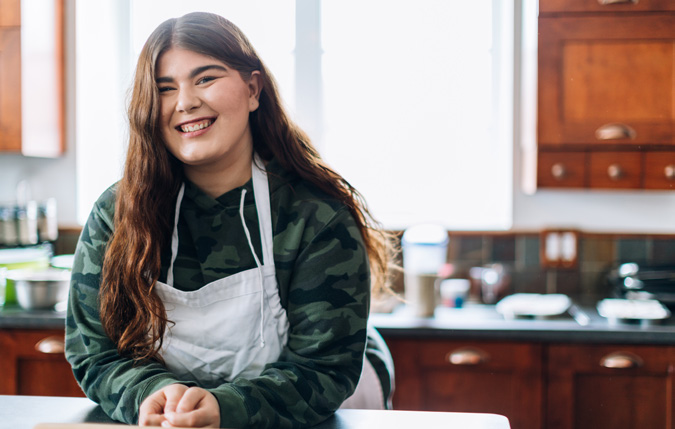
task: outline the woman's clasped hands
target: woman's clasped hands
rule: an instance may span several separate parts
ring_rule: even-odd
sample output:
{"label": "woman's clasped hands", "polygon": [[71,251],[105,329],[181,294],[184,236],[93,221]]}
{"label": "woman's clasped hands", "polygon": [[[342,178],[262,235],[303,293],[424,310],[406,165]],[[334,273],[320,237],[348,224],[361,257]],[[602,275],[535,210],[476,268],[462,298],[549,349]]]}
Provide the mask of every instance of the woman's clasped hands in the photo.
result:
{"label": "woman's clasped hands", "polygon": [[218,401],[213,394],[204,389],[197,387],[190,387],[180,384],[172,384],[161,389],[146,398],[142,403],[139,409],[139,425],[144,426],[212,428],[220,428],[220,410]]}

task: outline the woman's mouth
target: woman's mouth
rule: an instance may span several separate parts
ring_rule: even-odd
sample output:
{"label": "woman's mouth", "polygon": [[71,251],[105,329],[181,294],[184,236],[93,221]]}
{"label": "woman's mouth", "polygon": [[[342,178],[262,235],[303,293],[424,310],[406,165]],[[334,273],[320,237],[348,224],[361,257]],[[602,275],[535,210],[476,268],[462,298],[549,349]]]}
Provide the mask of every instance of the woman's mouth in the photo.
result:
{"label": "woman's mouth", "polygon": [[212,119],[208,119],[186,124],[182,124],[176,127],[177,130],[183,133],[188,133],[198,131],[207,128],[213,124],[214,120]]}

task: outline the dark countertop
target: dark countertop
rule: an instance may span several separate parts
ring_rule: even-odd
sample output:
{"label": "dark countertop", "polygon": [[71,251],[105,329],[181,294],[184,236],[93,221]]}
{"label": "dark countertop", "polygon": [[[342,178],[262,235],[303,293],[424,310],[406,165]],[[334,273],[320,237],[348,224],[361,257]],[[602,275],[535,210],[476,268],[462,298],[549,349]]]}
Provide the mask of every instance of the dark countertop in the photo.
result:
{"label": "dark countertop", "polygon": [[[434,427],[488,429],[509,429],[510,425],[506,417],[493,414],[436,412],[368,410],[345,410],[337,410],[336,415],[314,428],[327,429],[363,429],[377,427],[386,427],[390,429],[417,427]],[[16,429],[31,429],[39,423],[81,423],[85,422],[111,424],[115,422],[107,417],[95,403],[85,398],[46,397],[32,396],[0,396],[0,427]]]}
{"label": "dark countertop", "polygon": [[588,305],[577,306],[588,316],[588,324],[582,326],[568,314],[555,318],[507,320],[495,310],[495,306],[481,305],[468,305],[462,309],[448,308],[437,308],[434,317],[426,318],[414,317],[405,313],[405,308],[395,310],[392,314],[377,313],[371,314],[370,323],[376,327],[384,337],[400,337],[475,340],[515,341],[556,343],[561,342],[619,344],[675,344],[675,317],[659,323],[644,324],[613,322],[599,315],[594,306]]}
{"label": "dark countertop", "polygon": [[28,311],[16,306],[0,306],[0,329],[8,328],[21,329],[63,329],[65,326],[65,319],[66,315],[65,311],[39,310]]}
{"label": "dark countertop", "polygon": [[[395,310],[392,314],[376,313],[371,314],[370,321],[385,337],[417,337],[447,339],[462,339],[512,341],[597,343],[628,344],[675,344],[675,316],[663,322],[649,325],[613,323],[598,315],[594,305],[579,305],[580,309],[589,317],[589,323],[583,327],[569,315],[547,319],[523,319],[505,320],[503,316],[497,313],[494,306],[484,305],[468,305],[462,309],[444,308],[437,308],[435,316],[431,318],[418,318],[407,315],[405,310]],[[16,307],[0,308],[0,329],[63,329],[65,322],[65,312],[45,311],[26,311]]]}

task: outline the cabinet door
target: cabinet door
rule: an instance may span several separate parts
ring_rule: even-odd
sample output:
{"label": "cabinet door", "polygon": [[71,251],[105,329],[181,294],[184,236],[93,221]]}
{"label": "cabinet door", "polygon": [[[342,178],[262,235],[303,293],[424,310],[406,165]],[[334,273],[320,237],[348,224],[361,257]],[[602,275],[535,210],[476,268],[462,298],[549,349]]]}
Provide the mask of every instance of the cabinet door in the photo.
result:
{"label": "cabinet door", "polygon": [[539,0],[539,10],[540,14],[563,12],[626,12],[663,11],[675,11],[675,3],[671,0]]}
{"label": "cabinet door", "polygon": [[673,78],[675,71],[675,14],[668,13],[659,15],[647,14],[582,15],[539,17],[539,65],[538,142],[540,146],[579,145],[614,149],[618,146],[645,144],[675,144],[675,84]]}
{"label": "cabinet door", "polygon": [[21,26],[20,17],[20,4],[21,0],[0,0],[0,26]]}
{"label": "cabinet door", "polygon": [[64,330],[7,330],[0,333],[0,343],[3,347],[0,362],[3,369],[3,380],[0,384],[0,394],[36,395],[43,396],[85,396],[72,375],[72,370],[64,355]]}
{"label": "cabinet door", "polygon": [[547,428],[552,429],[661,429],[671,429],[673,386],[675,378],[670,370],[674,355],[672,347],[644,346],[553,345],[548,348]]}
{"label": "cabinet door", "polygon": [[0,151],[21,152],[21,104],[20,33],[20,27],[0,28]]}
{"label": "cabinet door", "polygon": [[490,413],[502,414],[508,417],[513,428],[540,428],[542,402],[541,349],[539,345],[528,344],[489,342],[471,342],[428,340],[387,340],[395,363],[396,389],[394,395],[394,408],[415,410]]}

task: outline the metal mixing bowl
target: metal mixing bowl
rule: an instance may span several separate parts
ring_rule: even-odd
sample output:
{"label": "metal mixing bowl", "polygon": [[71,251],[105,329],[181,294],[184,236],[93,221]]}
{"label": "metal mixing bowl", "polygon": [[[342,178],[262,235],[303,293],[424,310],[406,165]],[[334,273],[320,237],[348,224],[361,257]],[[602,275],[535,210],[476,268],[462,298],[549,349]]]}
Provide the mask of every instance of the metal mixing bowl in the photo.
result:
{"label": "metal mixing bowl", "polygon": [[58,304],[64,303],[67,300],[71,276],[71,272],[67,270],[57,269],[47,269],[38,271],[24,270],[12,270],[7,272],[7,279],[12,280],[15,288],[17,301],[21,307],[28,310],[45,309],[53,309]]}

